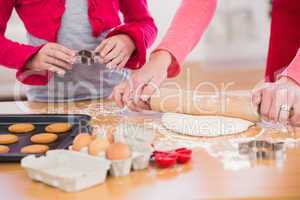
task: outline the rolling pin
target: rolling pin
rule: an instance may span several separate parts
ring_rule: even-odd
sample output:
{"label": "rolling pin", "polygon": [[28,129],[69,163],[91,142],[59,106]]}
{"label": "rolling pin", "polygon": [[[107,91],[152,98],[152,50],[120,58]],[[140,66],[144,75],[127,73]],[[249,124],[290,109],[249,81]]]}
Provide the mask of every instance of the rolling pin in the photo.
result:
{"label": "rolling pin", "polygon": [[150,103],[152,111],[165,112],[172,112],[195,115],[217,115],[240,118],[252,121],[254,122],[259,120],[259,116],[256,111],[251,101],[251,93],[248,91],[229,91],[221,93],[215,93],[192,91],[179,89],[175,89],[161,88],[151,97]]}

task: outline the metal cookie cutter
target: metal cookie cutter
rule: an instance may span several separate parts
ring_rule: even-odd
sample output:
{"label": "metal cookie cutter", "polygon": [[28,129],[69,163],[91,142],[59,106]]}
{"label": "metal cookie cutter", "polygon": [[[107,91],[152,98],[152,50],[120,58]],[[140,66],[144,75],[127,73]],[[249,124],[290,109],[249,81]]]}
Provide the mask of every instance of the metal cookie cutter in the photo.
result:
{"label": "metal cookie cutter", "polygon": [[100,56],[98,52],[96,53],[92,51],[86,50],[81,50],[76,53],[76,63],[80,64],[84,64],[91,65],[97,63],[99,59],[98,59]]}
{"label": "metal cookie cutter", "polygon": [[239,153],[241,154],[248,155],[251,161],[252,160],[279,160],[283,159],[285,155],[285,151],[284,144],[283,142],[270,142],[262,140],[255,140],[248,142],[239,144]]}

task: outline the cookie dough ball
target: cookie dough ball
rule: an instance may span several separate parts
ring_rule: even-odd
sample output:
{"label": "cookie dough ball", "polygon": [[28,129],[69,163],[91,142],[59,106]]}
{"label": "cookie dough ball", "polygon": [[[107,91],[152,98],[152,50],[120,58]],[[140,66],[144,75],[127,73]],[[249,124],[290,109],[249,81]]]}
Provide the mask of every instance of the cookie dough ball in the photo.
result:
{"label": "cookie dough ball", "polygon": [[124,160],[128,159],[131,155],[131,152],[129,146],[126,144],[118,143],[114,143],[116,144],[111,144],[108,148],[106,153],[106,157],[110,160]]}
{"label": "cookie dough ball", "polygon": [[3,134],[1,135],[0,136],[0,144],[12,144],[17,142],[18,141],[18,137],[16,135],[10,134]]}
{"label": "cookie dough ball", "polygon": [[8,149],[10,148],[4,145],[0,145],[0,154],[8,153],[10,149]]}
{"label": "cookie dough ball", "polygon": [[58,136],[56,134],[50,133],[41,133],[39,134],[33,135],[30,140],[31,140],[32,143],[45,144],[51,143],[57,140]]}
{"label": "cookie dough ball", "polygon": [[30,154],[39,154],[47,152],[49,149],[49,147],[45,145],[40,145],[34,144],[36,145],[32,145],[26,146],[21,149],[21,153]]}
{"label": "cookie dough ball", "polygon": [[80,151],[82,148],[87,147],[91,143],[93,139],[91,135],[86,133],[80,133],[82,134],[78,134],[75,138],[73,142],[72,149],[72,150],[76,151]]}
{"label": "cookie dough ball", "polygon": [[69,123],[55,123],[48,125],[45,129],[46,132],[53,133],[64,133],[70,131],[72,129],[72,125]]}
{"label": "cookie dough ball", "polygon": [[19,124],[14,124],[9,126],[8,128],[9,132],[14,133],[27,133],[32,131],[36,128],[35,127],[33,124],[27,123],[17,123]]}

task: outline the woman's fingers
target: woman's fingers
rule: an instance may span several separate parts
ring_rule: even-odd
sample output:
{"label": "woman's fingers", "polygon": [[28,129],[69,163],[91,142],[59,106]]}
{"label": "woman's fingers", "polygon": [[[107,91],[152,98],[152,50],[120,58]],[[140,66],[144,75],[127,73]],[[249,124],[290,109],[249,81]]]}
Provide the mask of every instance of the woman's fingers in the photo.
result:
{"label": "woman's fingers", "polygon": [[294,126],[299,126],[300,124],[300,102],[296,102],[293,106],[293,115],[291,116],[290,123]]}
{"label": "woman's fingers", "polygon": [[126,86],[127,88],[127,84],[128,83],[124,82],[114,88],[112,93],[112,97],[115,101],[117,105],[121,108],[122,108],[126,105],[125,104],[123,100],[123,96],[125,92]]}
{"label": "woman's fingers", "polygon": [[269,114],[272,103],[273,91],[274,90],[272,86],[269,87],[265,88],[264,88],[262,92],[262,99],[260,109],[260,113],[263,119],[269,119]]}
{"label": "woman's fingers", "polygon": [[294,91],[290,91],[287,89],[285,89],[285,93],[284,91],[281,97],[282,99],[282,103],[279,107],[279,112],[278,121],[281,123],[287,124],[291,116],[291,114],[292,110],[291,110],[294,103],[295,98],[295,94]]}
{"label": "woman's fingers", "polygon": [[150,81],[149,81],[143,89],[142,93],[141,94],[141,99],[145,102],[147,102],[154,93],[158,90],[159,90],[159,87],[162,82],[163,82],[164,78],[163,76],[161,77],[155,77]]}
{"label": "woman's fingers", "polygon": [[285,91],[276,89],[273,91],[272,98],[272,102],[271,104],[269,113],[268,118],[273,121],[276,122],[279,120],[279,114],[281,114],[283,118],[283,112],[281,112],[281,105],[287,104],[284,97],[284,92]]}
{"label": "woman's fingers", "polygon": [[254,91],[252,95],[252,102],[254,106],[258,107],[261,102],[262,98],[262,91],[264,90],[260,89],[255,91]]}

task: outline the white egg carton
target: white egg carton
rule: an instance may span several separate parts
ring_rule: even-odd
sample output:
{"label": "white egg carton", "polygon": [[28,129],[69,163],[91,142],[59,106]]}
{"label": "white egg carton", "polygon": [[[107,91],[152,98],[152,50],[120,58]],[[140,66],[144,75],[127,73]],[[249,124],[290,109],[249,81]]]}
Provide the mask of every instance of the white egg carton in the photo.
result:
{"label": "white egg carton", "polygon": [[90,156],[85,154],[72,151],[64,150],[53,150],[47,152],[46,156],[37,157],[33,155],[30,155],[22,159],[21,166],[26,170],[28,175],[31,179],[45,183],[51,186],[56,187],[67,192],[76,192],[93,186],[104,182],[106,178],[108,170],[110,167],[111,162],[105,159],[97,157]]}

